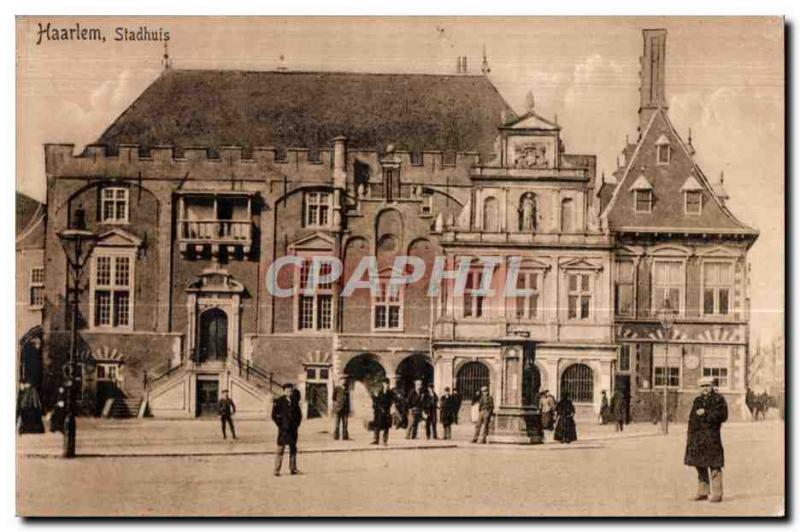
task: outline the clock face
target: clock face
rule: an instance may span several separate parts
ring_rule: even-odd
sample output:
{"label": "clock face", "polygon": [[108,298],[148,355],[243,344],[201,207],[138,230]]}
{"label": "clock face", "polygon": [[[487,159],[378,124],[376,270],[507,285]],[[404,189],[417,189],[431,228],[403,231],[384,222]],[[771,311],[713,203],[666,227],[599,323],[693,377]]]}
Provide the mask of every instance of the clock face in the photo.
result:
{"label": "clock face", "polygon": [[685,368],[693,370],[699,368],[699,356],[692,354],[685,356],[684,362]]}
{"label": "clock face", "polygon": [[512,348],[507,350],[507,356],[513,357],[518,355],[518,351],[516,349]]}

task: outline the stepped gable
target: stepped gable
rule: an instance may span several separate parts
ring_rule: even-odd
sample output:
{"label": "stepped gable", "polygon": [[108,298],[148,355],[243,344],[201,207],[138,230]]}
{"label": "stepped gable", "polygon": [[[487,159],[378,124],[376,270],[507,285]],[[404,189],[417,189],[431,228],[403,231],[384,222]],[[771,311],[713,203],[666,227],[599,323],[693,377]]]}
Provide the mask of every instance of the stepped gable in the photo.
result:
{"label": "stepped gable", "polygon": [[[663,109],[653,113],[625,169],[603,214],[608,222],[609,229],[614,231],[661,232],[715,233],[757,235],[757,231],[738,220],[719,199],[707,177],[693,160],[688,150]],[[650,184],[653,195],[651,212],[637,212],[634,207],[634,194],[631,190],[646,182]],[[684,206],[687,183],[691,184],[690,188],[703,190],[701,214],[686,214]],[[657,146],[666,142],[670,147],[670,159],[668,164],[657,164]]]}
{"label": "stepped gable", "polygon": [[484,75],[370,74],[366,73],[209,70],[165,70],[101,136],[96,143],[108,146],[110,153],[115,153],[121,144],[139,145],[144,150],[161,145],[174,145],[178,151],[191,146],[209,146],[213,157],[221,146],[243,146],[247,158],[254,147],[328,149],[332,138],[345,134],[350,148],[383,151],[389,143],[399,150],[417,151],[436,150],[446,152],[477,151],[485,161],[492,158],[502,116],[514,116],[512,110]]}

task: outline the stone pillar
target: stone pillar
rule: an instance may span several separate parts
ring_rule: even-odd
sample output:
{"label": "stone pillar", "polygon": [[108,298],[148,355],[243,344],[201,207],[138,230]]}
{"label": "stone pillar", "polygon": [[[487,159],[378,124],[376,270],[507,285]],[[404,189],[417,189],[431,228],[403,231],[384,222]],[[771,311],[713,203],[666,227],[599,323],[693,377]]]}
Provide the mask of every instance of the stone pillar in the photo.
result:
{"label": "stone pillar", "polygon": [[501,349],[500,390],[494,396],[500,400],[496,404],[491,442],[507,443],[536,444],[543,442],[543,433],[540,414],[533,393],[533,372],[535,368],[535,347],[533,342],[515,339],[504,343]]}

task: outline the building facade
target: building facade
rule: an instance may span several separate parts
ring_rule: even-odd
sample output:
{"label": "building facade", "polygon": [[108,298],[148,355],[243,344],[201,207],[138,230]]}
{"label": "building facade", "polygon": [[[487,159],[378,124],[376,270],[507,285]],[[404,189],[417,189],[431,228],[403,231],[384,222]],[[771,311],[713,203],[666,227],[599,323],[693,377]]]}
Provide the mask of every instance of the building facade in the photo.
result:
{"label": "building facade", "polygon": [[[617,184],[598,179],[594,156],[566,153],[557,122],[543,118],[533,107],[517,116],[484,75],[400,75],[300,72],[185,71],[168,68],[94,143],[76,156],[72,145],[46,145],[48,227],[45,236],[45,365],[58,369],[66,359],[70,319],[64,302],[67,264],[56,232],[83,225],[98,237],[86,269],[78,319],[85,409],[99,414],[115,396],[141,401],[140,411],[163,417],[192,417],[214,412],[219,392],[228,388],[242,415],[263,416],[277,386],[284,381],[299,382],[307,416],[327,415],[336,376],[348,375],[354,389],[354,415],[371,415],[369,394],[384,376],[403,391],[417,379],[457,388],[467,402],[481,385],[488,384],[499,405],[532,402],[540,389],[571,393],[581,414],[595,415],[602,391],[619,385],[630,397],[636,415],[658,386],[669,386],[677,403],[693,392],[694,374],[714,375],[735,399],[743,392],[747,334],[745,256],[757,233],[736,221],[691,159],[690,151],[669,123],[662,100],[642,100],[643,127],[638,145],[626,148],[630,163],[616,172]],[[654,317],[663,296],[678,309],[669,341],[661,348]],[[340,279],[314,284],[316,258],[336,258],[343,268]],[[645,32],[645,54],[661,54],[658,76],[643,75],[663,100],[663,47],[652,46],[652,33]],[[415,273],[396,258],[409,257],[425,271],[416,281],[394,291],[392,278]],[[447,275],[435,294],[428,294],[432,275],[465,270],[463,291]],[[639,190],[650,190],[650,212],[626,212],[640,204]],[[366,276],[376,284],[347,292],[346,280]],[[676,200],[701,213],[671,219]],[[665,138],[668,148],[667,164],[643,161],[659,154]],[[510,278],[522,295],[508,297],[502,290]],[[283,297],[267,281],[282,289],[298,289]],[[676,382],[672,361],[680,356]]]}

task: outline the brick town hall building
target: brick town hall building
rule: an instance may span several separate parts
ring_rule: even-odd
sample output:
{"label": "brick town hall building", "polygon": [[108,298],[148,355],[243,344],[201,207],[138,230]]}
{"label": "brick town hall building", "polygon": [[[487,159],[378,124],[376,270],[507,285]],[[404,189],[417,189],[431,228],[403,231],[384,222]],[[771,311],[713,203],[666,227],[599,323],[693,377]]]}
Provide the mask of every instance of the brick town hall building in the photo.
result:
{"label": "brick town hall building", "polygon": [[[517,116],[490,82],[485,61],[482,75],[363,74],[327,72],[180,70],[167,68],[95,143],[76,156],[73,145],[46,144],[47,206],[44,259],[43,357],[48,391],[58,384],[69,341],[69,317],[66,309],[67,263],[57,232],[83,222],[98,238],[86,268],[78,320],[85,409],[100,414],[110,398],[125,397],[128,408],[161,417],[191,417],[213,412],[220,389],[229,388],[242,416],[263,416],[278,382],[299,382],[306,416],[326,415],[336,377],[346,373],[353,383],[355,416],[371,413],[366,394],[385,375],[401,390],[418,378],[459,389],[466,400],[483,384],[489,384],[498,404],[514,404],[521,388],[528,399],[546,387],[557,396],[569,389],[582,416],[598,411],[601,391],[620,387],[631,399],[632,415],[642,419],[665,385],[682,413],[702,374],[717,378],[735,416],[743,407],[748,334],[746,253],[758,235],[729,212],[721,186],[713,186],[694,161],[692,144],[682,140],[668,118],[665,91],[665,30],[645,30],[638,142],[624,147],[622,163],[609,182],[598,177],[594,156],[566,153],[558,124],[530,110]],[[419,257],[427,266],[425,278],[392,296],[359,288],[351,297],[341,297],[343,281],[319,286],[313,292],[278,298],[266,289],[267,272],[275,260],[285,256],[338,256],[347,279],[364,256],[375,256],[384,289],[396,255]],[[436,297],[426,295],[430,272],[439,255],[451,271],[464,259],[473,260],[463,296],[446,283]],[[527,296],[506,298],[501,289],[513,257],[521,257],[517,285],[530,290]],[[477,293],[482,265],[477,256],[494,258],[495,296]],[[277,279],[280,287],[305,286],[309,268],[285,267]],[[676,314],[667,339],[659,317],[667,300]]]}

